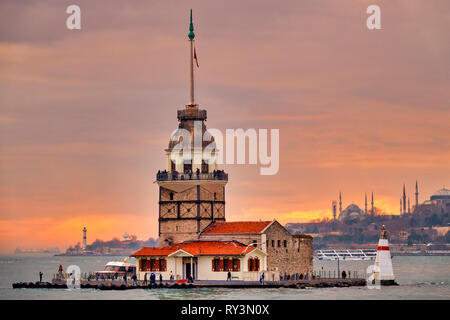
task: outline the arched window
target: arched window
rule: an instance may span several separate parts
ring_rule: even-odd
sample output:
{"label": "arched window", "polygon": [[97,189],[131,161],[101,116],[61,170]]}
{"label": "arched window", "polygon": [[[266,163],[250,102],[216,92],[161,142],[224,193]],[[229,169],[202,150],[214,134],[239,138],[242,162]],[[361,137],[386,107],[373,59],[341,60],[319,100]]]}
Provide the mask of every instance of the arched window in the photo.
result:
{"label": "arched window", "polygon": [[232,261],[233,265],[233,271],[240,271],[240,260],[236,258],[235,257]]}
{"label": "arched window", "polygon": [[209,172],[209,168],[208,163],[207,163],[203,160],[202,159],[201,172],[202,173],[204,174]]}
{"label": "arched window", "polygon": [[259,271],[260,265],[260,263],[259,258],[255,257],[253,258],[249,258],[248,261],[248,271]]}

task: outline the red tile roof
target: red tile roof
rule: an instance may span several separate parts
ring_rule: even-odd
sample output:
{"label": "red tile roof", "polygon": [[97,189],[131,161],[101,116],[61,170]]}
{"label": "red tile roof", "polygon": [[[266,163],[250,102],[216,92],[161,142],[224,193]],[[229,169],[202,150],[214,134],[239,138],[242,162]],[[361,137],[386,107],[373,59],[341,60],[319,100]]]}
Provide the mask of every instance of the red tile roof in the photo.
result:
{"label": "red tile roof", "polygon": [[260,233],[273,221],[239,221],[235,222],[214,222],[201,233],[206,234],[229,234],[256,233]]}
{"label": "red tile roof", "polygon": [[186,241],[188,242],[179,243],[164,247],[146,247],[142,248],[130,256],[167,256],[181,249],[195,256],[206,255],[243,255],[256,249],[253,247],[248,247],[241,243],[234,241]]}

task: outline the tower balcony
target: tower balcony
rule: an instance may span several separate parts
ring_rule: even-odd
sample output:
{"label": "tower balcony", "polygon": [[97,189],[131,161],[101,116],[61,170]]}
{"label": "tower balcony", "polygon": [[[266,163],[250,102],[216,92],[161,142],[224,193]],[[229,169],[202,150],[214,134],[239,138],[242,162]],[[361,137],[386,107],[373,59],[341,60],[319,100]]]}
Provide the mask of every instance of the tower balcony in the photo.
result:
{"label": "tower balcony", "polygon": [[194,120],[202,120],[200,121],[206,120],[207,116],[207,111],[205,110],[200,109],[197,107],[189,107],[187,108],[182,110],[178,110],[177,113],[177,117],[179,121]]}
{"label": "tower balcony", "polygon": [[156,174],[157,181],[173,181],[206,180],[217,180],[228,181],[228,174],[222,170],[218,170],[214,172],[205,173],[195,172],[189,172],[181,173],[176,171],[169,172],[165,170],[163,171],[158,171],[157,176]]}

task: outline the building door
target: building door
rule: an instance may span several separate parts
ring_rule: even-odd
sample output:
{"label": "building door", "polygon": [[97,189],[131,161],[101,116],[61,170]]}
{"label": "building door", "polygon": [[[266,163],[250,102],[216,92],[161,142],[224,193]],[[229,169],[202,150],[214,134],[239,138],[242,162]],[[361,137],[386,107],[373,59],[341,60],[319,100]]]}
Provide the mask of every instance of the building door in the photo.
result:
{"label": "building door", "polygon": [[190,258],[184,258],[183,261],[184,266],[183,271],[185,279],[189,278],[190,275],[194,279],[198,278],[197,277],[197,269],[196,264],[197,266],[197,260],[196,258],[192,259],[192,264]]}
{"label": "building door", "polygon": [[186,263],[186,270],[185,275],[186,273],[186,278],[189,278],[191,275],[191,263]]}

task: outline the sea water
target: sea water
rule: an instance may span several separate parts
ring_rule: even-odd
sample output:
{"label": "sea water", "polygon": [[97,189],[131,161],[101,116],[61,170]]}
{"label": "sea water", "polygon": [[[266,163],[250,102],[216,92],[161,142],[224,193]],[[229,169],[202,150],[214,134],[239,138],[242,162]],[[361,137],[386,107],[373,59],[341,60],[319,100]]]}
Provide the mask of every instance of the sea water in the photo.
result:
{"label": "sea water", "polygon": [[[70,265],[78,265],[83,273],[87,273],[103,269],[105,264],[109,261],[121,261],[125,257],[99,256],[82,257],[56,256],[24,256],[13,255],[9,256],[0,256],[0,299],[67,299],[71,300],[80,299],[182,299],[187,300],[210,299],[258,299],[262,300],[287,299],[450,299],[450,256],[397,256],[393,257],[394,272],[399,286],[385,287],[378,289],[370,289],[366,287],[294,289],[283,288],[269,289],[237,289],[215,288],[174,289],[138,289],[123,291],[104,291],[93,289],[12,289],[13,282],[35,282],[39,280],[39,271],[44,272],[43,281],[49,281],[58,270],[60,263],[65,269]],[[369,261],[339,261],[339,270],[358,272],[359,276],[366,277],[367,267],[374,263]],[[314,261],[314,271],[332,272],[337,272],[337,261]]]}

